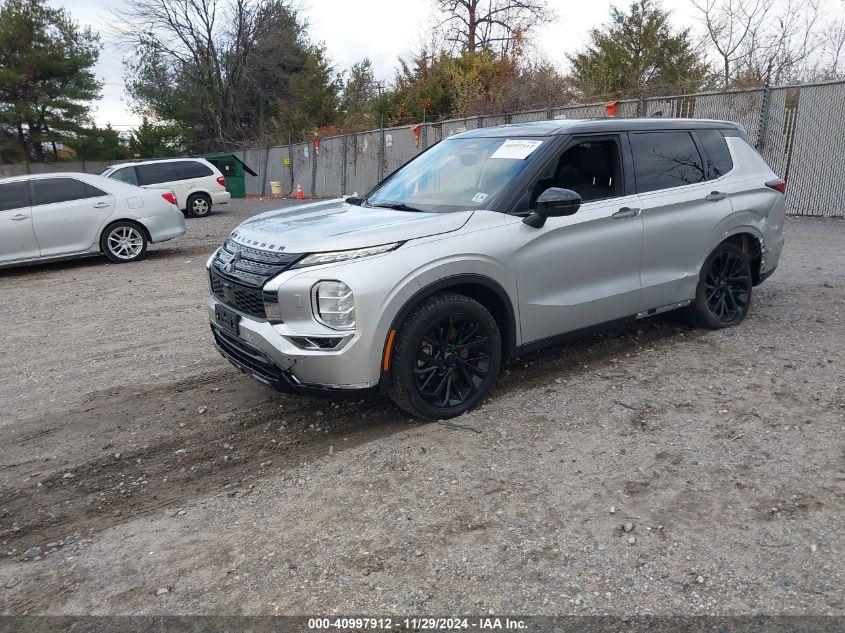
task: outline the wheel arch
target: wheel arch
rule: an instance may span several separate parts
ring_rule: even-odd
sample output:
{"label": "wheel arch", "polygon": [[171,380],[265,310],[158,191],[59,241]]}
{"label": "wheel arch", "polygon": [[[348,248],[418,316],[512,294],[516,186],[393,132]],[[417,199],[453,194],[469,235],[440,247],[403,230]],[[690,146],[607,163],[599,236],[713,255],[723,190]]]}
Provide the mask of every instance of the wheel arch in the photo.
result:
{"label": "wheel arch", "polygon": [[393,359],[388,356],[394,343],[393,335],[416,307],[432,296],[448,292],[464,295],[476,300],[488,309],[496,322],[502,337],[502,363],[516,355],[517,325],[515,310],[507,291],[495,280],[480,274],[467,273],[448,276],[426,285],[414,293],[402,306],[392,320],[382,349],[379,388],[380,393],[386,393],[390,386],[391,374],[389,361]]}
{"label": "wheel arch", "polygon": [[98,243],[100,251],[103,252],[103,240],[108,230],[116,224],[123,222],[133,224],[142,230],[149,245],[153,243],[149,229],[144,224],[138,220],[133,218],[117,218],[115,219],[111,219],[104,225],[99,234]]}
{"label": "wheel arch", "polygon": [[756,227],[750,226],[740,226],[733,229],[719,244],[730,242],[735,244],[748,256],[752,275],[752,284],[755,286],[762,282],[761,274],[765,257],[766,249],[764,240],[762,235]]}

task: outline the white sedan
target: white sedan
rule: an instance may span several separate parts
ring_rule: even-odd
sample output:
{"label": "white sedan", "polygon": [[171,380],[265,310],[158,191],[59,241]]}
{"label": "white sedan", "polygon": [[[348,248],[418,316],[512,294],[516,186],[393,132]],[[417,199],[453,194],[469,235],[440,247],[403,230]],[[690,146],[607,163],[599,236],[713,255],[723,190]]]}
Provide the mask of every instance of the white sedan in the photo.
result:
{"label": "white sedan", "polygon": [[134,261],[143,257],[149,243],[169,240],[185,233],[185,220],[171,191],[145,189],[99,176],[79,173],[53,173],[0,179],[0,268],[39,261],[80,257],[103,254],[112,261],[120,263]]}

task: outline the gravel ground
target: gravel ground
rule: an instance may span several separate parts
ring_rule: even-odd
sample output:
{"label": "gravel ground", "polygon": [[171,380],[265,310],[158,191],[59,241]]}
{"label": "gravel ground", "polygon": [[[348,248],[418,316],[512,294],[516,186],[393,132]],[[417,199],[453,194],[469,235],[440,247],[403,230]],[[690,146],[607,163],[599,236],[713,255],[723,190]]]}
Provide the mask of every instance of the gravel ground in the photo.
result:
{"label": "gravel ground", "polygon": [[212,348],[205,315],[205,258],[237,222],[278,202],[238,201],[205,220],[190,220],[187,236],[152,248],[146,262],[117,266],[95,259],[0,272],[0,299],[6,324],[0,339],[0,528],[0,614],[390,613],[647,614],[845,614],[845,440],[845,327],[845,221],[790,219],[782,264],[774,277],[755,290],[751,314],[741,327],[717,332],[692,330],[671,316],[653,319],[512,362],[483,406],[451,423],[415,423],[385,400],[320,401],[272,393],[228,365]]}

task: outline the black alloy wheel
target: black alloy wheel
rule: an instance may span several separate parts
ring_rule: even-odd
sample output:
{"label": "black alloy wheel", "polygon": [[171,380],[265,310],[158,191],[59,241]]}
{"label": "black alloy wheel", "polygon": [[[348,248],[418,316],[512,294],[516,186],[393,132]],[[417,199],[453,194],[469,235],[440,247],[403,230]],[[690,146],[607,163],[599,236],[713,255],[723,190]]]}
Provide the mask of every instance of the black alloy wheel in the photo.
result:
{"label": "black alloy wheel", "polygon": [[464,295],[445,293],[427,299],[411,312],[397,333],[393,353],[390,395],[399,406],[416,416],[424,418],[444,419],[460,415],[477,404],[492,388],[501,363],[502,347],[501,337],[496,321],[485,307],[475,300]]}
{"label": "black alloy wheel", "polygon": [[715,329],[737,325],[744,319],[751,305],[752,279],[750,266],[747,255],[735,244],[727,242],[720,245],[710,254],[701,271],[695,299],[690,307],[689,314],[694,324]]}
{"label": "black alloy wheel", "polygon": [[483,385],[491,366],[491,343],[490,334],[479,319],[464,313],[451,313],[432,324],[421,340],[417,350],[415,365],[413,372],[416,389],[422,398],[431,405],[442,408],[459,406],[468,400]]}

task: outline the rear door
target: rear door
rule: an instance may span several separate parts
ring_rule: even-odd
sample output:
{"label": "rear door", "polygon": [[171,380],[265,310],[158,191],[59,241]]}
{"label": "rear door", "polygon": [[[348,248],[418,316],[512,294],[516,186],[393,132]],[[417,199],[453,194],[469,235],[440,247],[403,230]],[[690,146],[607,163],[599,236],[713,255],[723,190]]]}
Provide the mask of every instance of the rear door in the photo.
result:
{"label": "rear door", "polygon": [[30,181],[31,188],[33,228],[40,248],[41,255],[46,256],[80,252],[90,249],[99,238],[99,230],[105,220],[112,214],[115,203],[113,196],[83,181],[70,177],[35,178]]}
{"label": "rear door", "polygon": [[33,228],[30,201],[29,181],[24,180],[0,184],[0,262],[5,262],[38,257],[39,251]]}
{"label": "rear door", "polygon": [[641,202],[644,231],[644,248],[641,274],[642,282],[640,313],[670,306],[694,298],[700,264],[706,258],[712,235],[722,229],[727,230],[732,212],[728,193],[720,189],[718,182],[711,182],[712,173],[707,164],[706,155],[692,132],[686,130],[629,132],[635,171],[637,188]]}
{"label": "rear door", "polygon": [[177,205],[180,209],[184,209],[186,205],[187,195],[187,191],[185,183],[179,180],[179,175],[176,165],[178,161],[167,161],[169,162],[149,163],[140,164],[136,166],[137,179],[140,186],[156,189],[164,189],[173,191],[177,199]]}
{"label": "rear door", "polygon": [[193,192],[199,190],[206,192],[213,191],[220,188],[213,170],[207,165],[199,161],[193,160],[187,160],[183,161],[178,161],[174,163],[179,182],[186,205],[187,203],[187,197]]}

